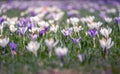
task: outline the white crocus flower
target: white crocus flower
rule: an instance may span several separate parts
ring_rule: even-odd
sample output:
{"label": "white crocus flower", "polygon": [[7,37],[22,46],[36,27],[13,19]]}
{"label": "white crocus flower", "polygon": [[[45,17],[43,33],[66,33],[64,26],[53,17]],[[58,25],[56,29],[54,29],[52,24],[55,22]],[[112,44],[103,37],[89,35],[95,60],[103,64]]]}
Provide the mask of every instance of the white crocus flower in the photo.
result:
{"label": "white crocus flower", "polygon": [[4,49],[5,47],[9,42],[9,38],[5,37],[6,38],[0,38],[0,47],[1,45]]}
{"label": "white crocus flower", "polygon": [[103,51],[105,51],[111,48],[112,47],[114,43],[111,38],[108,39],[102,38],[102,40],[100,40],[100,44],[103,49]]}
{"label": "white crocus flower", "polygon": [[102,22],[92,22],[87,24],[89,28],[90,29],[97,29],[97,31],[102,24]]}
{"label": "white crocus flower", "polygon": [[71,23],[73,25],[77,24],[79,22],[79,18],[73,17],[69,19],[67,19],[67,23]]}
{"label": "white crocus flower", "polygon": [[61,58],[62,57],[63,57],[67,54],[68,50],[66,47],[59,47],[55,49],[55,52],[57,56]]}
{"label": "white crocus flower", "polygon": [[54,32],[55,34],[58,30],[59,26],[57,25],[51,25],[50,27],[50,31]]}
{"label": "white crocus flower", "polygon": [[28,31],[31,32],[33,34],[38,31],[38,28],[37,27],[33,27]]}
{"label": "white crocus flower", "polygon": [[82,26],[73,26],[74,33],[75,32],[80,32],[78,31],[83,30]]}
{"label": "white crocus flower", "polygon": [[17,29],[14,25],[10,25],[9,28],[12,33],[14,33]]}
{"label": "white crocus flower", "polygon": [[108,23],[110,23],[112,20],[112,18],[106,17],[103,19]]}
{"label": "white crocus flower", "polygon": [[49,23],[45,21],[42,21],[38,22],[38,25],[41,27],[48,27],[49,25]]}
{"label": "white crocus flower", "polygon": [[60,65],[63,66],[64,62],[64,56],[67,54],[68,50],[66,47],[59,47],[55,49],[55,51],[56,55],[60,58],[61,62]]}
{"label": "white crocus flower", "polygon": [[38,16],[33,16],[35,17],[30,17],[30,20],[36,24],[37,24],[38,21],[39,23],[40,19]]}
{"label": "white crocus flower", "polygon": [[49,56],[51,56],[52,50],[58,43],[58,41],[55,42],[53,38],[49,38],[51,39],[47,39],[46,38],[45,43],[48,48],[49,54]]}
{"label": "white crocus flower", "polygon": [[30,43],[26,46],[27,50],[31,52],[36,56],[37,56],[37,50],[39,49],[40,45],[41,44],[36,41],[30,41]]}
{"label": "white crocus flower", "polygon": [[95,17],[93,16],[87,16],[89,17],[84,17],[80,19],[82,22],[83,23],[90,23],[94,21]]}
{"label": "white crocus flower", "polygon": [[112,29],[110,28],[102,28],[101,27],[100,32],[105,38],[108,38],[110,33],[112,32]]}

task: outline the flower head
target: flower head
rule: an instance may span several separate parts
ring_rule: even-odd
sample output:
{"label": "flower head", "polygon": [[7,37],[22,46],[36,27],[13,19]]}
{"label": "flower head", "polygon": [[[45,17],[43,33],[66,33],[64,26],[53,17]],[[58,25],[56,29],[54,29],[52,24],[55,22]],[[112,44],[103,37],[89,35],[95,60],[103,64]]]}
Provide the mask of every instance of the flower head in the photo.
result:
{"label": "flower head", "polygon": [[78,58],[81,63],[83,60],[83,55],[79,54],[78,53]]}
{"label": "flower head", "polygon": [[89,30],[88,31],[88,35],[93,38],[97,35],[97,30],[95,29],[91,29]]}
{"label": "flower head", "polygon": [[27,47],[26,45],[27,50],[31,52],[37,56],[37,50],[39,49],[40,43],[39,43],[36,41],[30,41],[30,43],[28,43]]}
{"label": "flower head", "polygon": [[55,49],[55,52],[58,57],[63,57],[67,54],[68,50],[66,47],[59,47]]}
{"label": "flower head", "polygon": [[89,28],[90,29],[94,29],[98,30],[99,28],[102,24],[102,22],[92,22],[87,24]]}
{"label": "flower head", "polygon": [[110,23],[112,20],[112,18],[106,17],[103,19],[108,23]]}
{"label": "flower head", "polygon": [[9,28],[12,33],[14,33],[17,29],[14,25],[10,25]]}
{"label": "flower head", "polygon": [[2,46],[4,48],[9,42],[9,38],[5,37],[6,38],[1,38],[0,41],[0,46]]}
{"label": "flower head", "polygon": [[16,51],[17,45],[17,43],[16,45],[13,41],[9,43],[9,46],[11,50]]}
{"label": "flower head", "polygon": [[100,39],[100,44],[103,49],[103,50],[107,50],[112,47],[114,43],[111,38],[106,39],[104,38],[103,37],[101,41]]}
{"label": "flower head", "polygon": [[29,36],[32,41],[35,41],[37,39],[38,35],[36,34],[30,34],[30,36]]}
{"label": "flower head", "polygon": [[16,53],[17,43],[16,45],[13,41],[9,43],[9,46],[11,50],[12,55],[16,55]]}
{"label": "flower head", "polygon": [[53,38],[49,38],[51,39],[47,39],[46,38],[45,43],[47,46],[49,50],[50,50],[58,44],[58,41],[55,42]]}
{"label": "flower head", "polygon": [[108,38],[110,33],[112,32],[112,29],[110,28],[102,28],[101,27],[100,32],[105,38]]}
{"label": "flower head", "polygon": [[66,28],[68,29],[64,29],[60,32],[62,32],[64,36],[68,36],[71,35],[72,31],[72,28]]}
{"label": "flower head", "polygon": [[120,23],[120,17],[115,17],[114,19],[115,23],[118,23],[116,24]]}
{"label": "flower head", "polygon": [[0,17],[0,25],[3,21],[4,23],[4,18],[2,17]]}
{"label": "flower head", "polygon": [[78,39],[74,38],[72,38],[72,41],[76,44],[78,44],[81,40],[83,38],[79,37]]}

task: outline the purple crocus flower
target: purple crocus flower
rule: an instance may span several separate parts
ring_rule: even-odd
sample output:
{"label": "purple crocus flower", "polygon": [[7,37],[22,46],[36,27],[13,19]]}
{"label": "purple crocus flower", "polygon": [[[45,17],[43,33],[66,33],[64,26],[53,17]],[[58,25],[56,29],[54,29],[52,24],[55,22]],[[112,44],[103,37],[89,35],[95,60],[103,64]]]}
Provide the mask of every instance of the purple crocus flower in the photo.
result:
{"label": "purple crocus flower", "polygon": [[114,20],[116,24],[117,22],[117,25],[120,21],[120,17],[115,17]]}
{"label": "purple crocus flower", "polygon": [[28,24],[28,22],[31,23],[31,21],[30,17],[26,17],[26,20],[25,20]]}
{"label": "purple crocus flower", "polygon": [[48,32],[49,27],[44,27],[43,29],[39,30],[39,35],[43,36],[44,35],[47,30]]}
{"label": "purple crocus flower", "polygon": [[33,11],[31,11],[30,14],[32,16],[36,16],[36,13]]}
{"label": "purple crocus flower", "polygon": [[9,46],[12,51],[16,51],[17,45],[17,43],[16,45],[13,41],[9,43]]}
{"label": "purple crocus flower", "polygon": [[72,31],[72,28],[66,28],[68,29],[64,29],[60,32],[62,32],[64,36],[68,36],[71,35]]}
{"label": "purple crocus flower", "polygon": [[34,27],[34,24],[32,23],[30,23],[27,25],[28,29],[32,29],[30,28]]}
{"label": "purple crocus flower", "polygon": [[76,44],[78,44],[81,40],[83,38],[79,37],[78,39],[74,38],[72,38],[72,41]]}
{"label": "purple crocus flower", "polygon": [[44,29],[39,31],[39,35],[43,36],[46,31]]}
{"label": "purple crocus flower", "polygon": [[17,31],[20,36],[20,34],[24,35],[27,30],[27,27],[19,27],[19,29]]}
{"label": "purple crocus flower", "polygon": [[97,34],[97,30],[95,29],[92,29],[88,30],[87,34],[88,33],[90,37],[94,38]]}
{"label": "purple crocus flower", "polygon": [[48,31],[49,27],[44,27],[44,30],[47,31]]}
{"label": "purple crocus flower", "polygon": [[0,25],[4,20],[4,18],[2,17],[0,17]]}
{"label": "purple crocus flower", "polygon": [[30,34],[30,38],[33,42],[34,41],[37,39],[38,35],[36,34]]}
{"label": "purple crocus flower", "polygon": [[16,53],[17,43],[16,45],[13,41],[9,43],[9,46],[11,50],[11,52],[13,56],[17,54]]}

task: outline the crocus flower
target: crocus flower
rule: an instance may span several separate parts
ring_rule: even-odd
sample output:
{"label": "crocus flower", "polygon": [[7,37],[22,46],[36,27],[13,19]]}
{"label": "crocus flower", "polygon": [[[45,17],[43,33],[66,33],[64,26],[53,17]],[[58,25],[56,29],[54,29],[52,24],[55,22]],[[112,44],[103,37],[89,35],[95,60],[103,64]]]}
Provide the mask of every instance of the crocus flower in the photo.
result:
{"label": "crocus flower", "polygon": [[17,29],[14,25],[10,25],[9,28],[12,33],[14,33]]}
{"label": "crocus flower", "polygon": [[100,44],[104,52],[108,53],[108,49],[110,49],[112,47],[114,43],[111,38],[106,39],[104,38],[103,37],[101,41],[100,39]]}
{"label": "crocus flower", "polygon": [[3,21],[4,23],[4,18],[2,17],[0,17],[0,25]]}
{"label": "crocus flower", "polygon": [[64,29],[60,32],[62,32],[64,36],[68,36],[71,35],[72,31],[72,28],[66,28],[68,29]]}
{"label": "crocus flower", "polygon": [[26,27],[19,27],[17,31],[19,33],[17,34],[25,35],[26,32],[28,28]]}
{"label": "crocus flower", "polygon": [[81,40],[83,38],[79,37],[78,39],[74,38],[72,38],[72,41],[76,44],[78,44]]}
{"label": "crocus flower", "polygon": [[79,18],[73,17],[69,18],[71,19],[67,19],[67,23],[71,23],[73,25],[77,24],[79,22]]}
{"label": "crocus flower", "polygon": [[78,53],[78,58],[81,63],[83,60],[83,55],[79,54]]}
{"label": "crocus flower", "polygon": [[11,52],[13,56],[17,54],[16,53],[17,43],[16,45],[13,41],[9,43],[9,46],[11,50]]}
{"label": "crocus flower", "polygon": [[55,34],[58,30],[59,26],[57,25],[51,25],[50,27],[50,31],[54,32]]}
{"label": "crocus flower", "polygon": [[39,43],[36,41],[30,41],[26,47],[28,51],[32,52],[36,57],[37,55],[37,50],[39,49],[40,43]]}
{"label": "crocus flower", "polygon": [[31,27],[31,29],[29,29],[29,33],[30,31],[33,35],[36,31],[37,33],[38,28],[36,27]]}
{"label": "crocus flower", "polygon": [[99,28],[102,24],[102,22],[92,22],[87,24],[89,28],[90,29],[94,29],[98,30]]}
{"label": "crocus flower", "polygon": [[74,33],[75,32],[79,32],[79,31],[83,30],[82,26],[73,26]]}
{"label": "crocus flower", "polygon": [[102,28],[101,27],[100,32],[105,38],[109,38],[109,34],[113,31],[112,30],[109,26],[108,28]]}
{"label": "crocus flower", "polygon": [[9,42],[9,38],[5,37],[6,38],[0,38],[0,47],[1,45],[4,49],[5,47],[8,43]]}
{"label": "crocus flower", "polygon": [[53,38],[49,38],[51,39],[47,39],[46,38],[45,43],[48,48],[49,54],[49,56],[51,56],[51,52],[54,47],[58,44],[58,41],[55,42]]}
{"label": "crocus flower", "polygon": [[30,36],[29,36],[32,41],[35,41],[37,39],[38,35],[36,34],[30,34]]}
{"label": "crocus flower", "polygon": [[88,31],[88,35],[93,38],[97,35],[97,30],[95,29],[91,29],[89,30]]}
{"label": "crocus flower", "polygon": [[39,35],[42,36],[44,35],[46,31],[44,29],[40,29],[42,30],[39,30]]}
{"label": "crocus flower", "polygon": [[66,47],[59,47],[55,49],[55,51],[56,55],[60,58],[61,62],[61,66],[63,66],[64,62],[64,56],[67,54],[68,50]]}
{"label": "crocus flower", "polygon": [[104,20],[108,23],[110,23],[112,20],[113,19],[109,17],[105,17]]}
{"label": "crocus flower", "polygon": [[39,30],[39,35],[43,36],[48,30],[48,27],[43,27],[39,28],[38,32]]}
{"label": "crocus flower", "polygon": [[120,23],[120,17],[115,17],[114,20],[117,24]]}
{"label": "crocus flower", "polygon": [[94,21],[95,17],[96,16],[87,16],[89,17],[84,17],[80,19],[82,22],[83,23],[90,23]]}

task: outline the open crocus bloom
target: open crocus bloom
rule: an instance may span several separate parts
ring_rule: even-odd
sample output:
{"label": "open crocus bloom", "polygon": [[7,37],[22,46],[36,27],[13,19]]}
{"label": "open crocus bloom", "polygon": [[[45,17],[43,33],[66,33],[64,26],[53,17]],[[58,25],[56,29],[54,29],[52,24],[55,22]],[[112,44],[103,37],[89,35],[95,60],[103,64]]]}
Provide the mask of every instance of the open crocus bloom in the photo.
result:
{"label": "open crocus bloom", "polygon": [[87,34],[88,33],[90,37],[94,38],[97,34],[97,30],[95,29],[92,29],[88,30]]}
{"label": "open crocus bloom", "polygon": [[59,47],[55,49],[55,52],[58,57],[59,57],[61,62],[60,65],[63,66],[64,62],[64,56],[67,54],[68,50],[66,47]]}
{"label": "open crocus bloom", "polygon": [[87,24],[89,28],[90,29],[97,29],[97,31],[102,24],[102,22],[92,22]]}
{"label": "open crocus bloom", "polygon": [[74,29],[71,28],[67,28],[62,30],[61,31],[64,36],[68,36],[72,34],[72,30]]}
{"label": "open crocus bloom", "polygon": [[79,32],[79,31],[83,30],[82,26],[73,26],[74,33],[75,32]]}
{"label": "open crocus bloom", "polygon": [[11,52],[13,56],[17,54],[16,53],[17,43],[16,45],[13,41],[9,43],[9,46],[11,50]]}
{"label": "open crocus bloom", "polygon": [[50,58],[52,54],[52,50],[58,43],[58,41],[55,42],[53,38],[49,38],[51,39],[47,39],[46,38],[45,43],[48,48],[49,56]]}
{"label": "open crocus bloom", "polygon": [[14,33],[17,29],[14,25],[10,25],[9,28],[12,33]]}
{"label": "open crocus bloom", "polygon": [[3,48],[8,44],[9,40],[9,38],[5,37],[6,38],[1,38],[0,41],[0,46],[4,47]]}
{"label": "open crocus bloom", "polygon": [[110,23],[112,20],[113,19],[109,17],[105,17],[104,20],[108,23]]}
{"label": "open crocus bloom", "polygon": [[71,19],[67,19],[67,23],[71,23],[73,25],[77,24],[79,22],[79,18],[73,17],[69,18]]}
{"label": "open crocus bloom", "polygon": [[100,40],[100,44],[104,51],[105,50],[106,50],[112,47],[114,43],[111,39],[111,38],[108,39],[102,38],[102,40]]}
{"label": "open crocus bloom", "polygon": [[37,50],[39,49],[40,43],[39,43],[36,41],[30,41],[30,43],[26,46],[27,50],[35,54],[36,57],[37,55]]}
{"label": "open crocus bloom", "polygon": [[48,39],[47,40],[46,38],[45,43],[47,46],[49,50],[50,50],[58,44],[58,41],[54,42],[54,39],[52,38]]}
{"label": "open crocus bloom", "polygon": [[76,44],[78,44],[81,40],[83,38],[79,37],[78,39],[74,38],[72,38],[72,41]]}
{"label": "open crocus bloom", "polygon": [[59,47],[55,49],[55,52],[57,56],[61,58],[65,56],[67,54],[68,50],[66,47],[61,48],[63,47]]}
{"label": "open crocus bloom", "polygon": [[55,34],[58,30],[59,26],[57,25],[51,25],[50,27],[50,31],[54,32]]}
{"label": "open crocus bloom", "polygon": [[88,23],[93,22],[95,18],[95,16],[89,16],[87,17],[81,18],[81,20],[84,24],[85,22]]}
{"label": "open crocus bloom", "polygon": [[110,28],[101,28],[100,33],[106,38],[108,38],[110,33],[112,32],[112,29]]}

